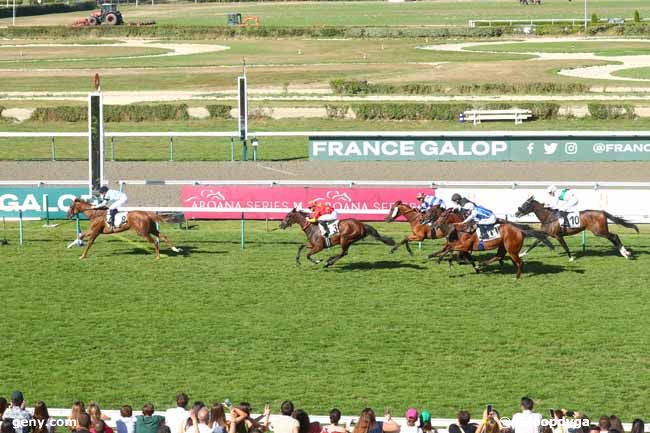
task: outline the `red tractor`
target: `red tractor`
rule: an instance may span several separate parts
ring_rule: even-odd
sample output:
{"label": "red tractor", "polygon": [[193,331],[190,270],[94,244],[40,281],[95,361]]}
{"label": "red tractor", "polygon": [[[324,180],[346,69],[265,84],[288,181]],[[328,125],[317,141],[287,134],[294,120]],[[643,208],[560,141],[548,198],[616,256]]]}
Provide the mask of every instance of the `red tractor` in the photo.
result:
{"label": "red tractor", "polygon": [[119,12],[114,4],[104,3],[99,11],[94,12],[88,19],[88,25],[98,25],[104,23],[110,25],[119,25],[124,23],[123,18],[121,13]]}

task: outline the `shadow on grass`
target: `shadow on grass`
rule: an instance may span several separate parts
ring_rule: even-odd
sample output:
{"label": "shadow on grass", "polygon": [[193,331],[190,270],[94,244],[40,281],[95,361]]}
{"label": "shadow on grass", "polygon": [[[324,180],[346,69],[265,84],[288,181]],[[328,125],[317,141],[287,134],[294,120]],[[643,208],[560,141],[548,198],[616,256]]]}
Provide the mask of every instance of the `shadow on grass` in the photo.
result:
{"label": "shadow on grass", "polygon": [[[565,273],[578,274],[585,274],[586,270],[573,267],[567,266],[551,264],[535,261],[525,261],[522,276],[532,277],[544,275]],[[496,263],[481,268],[481,272],[477,275],[511,275],[515,276],[516,273],[514,265],[509,261],[505,261],[503,265]],[[457,272],[450,275],[451,278],[461,278],[471,274],[476,275],[470,264],[462,264],[461,266],[468,269],[466,273]],[[450,270],[458,266],[458,262],[454,264]]]}
{"label": "shadow on grass", "polygon": [[361,262],[344,264],[339,266],[335,265],[331,269],[339,272],[356,270],[363,271],[369,271],[383,269],[403,269],[426,270],[427,268],[416,264],[397,261],[379,261],[375,262]]}
{"label": "shadow on grass", "polygon": [[[170,248],[162,247],[160,250],[161,255],[172,257],[188,257],[197,254],[219,255],[228,253],[228,251],[217,251],[205,250],[194,247],[188,246],[176,245],[181,251],[177,253],[173,252]],[[110,256],[133,255],[154,255],[153,247],[149,248],[141,247],[136,247],[131,249],[124,249],[116,251],[111,251]]]}

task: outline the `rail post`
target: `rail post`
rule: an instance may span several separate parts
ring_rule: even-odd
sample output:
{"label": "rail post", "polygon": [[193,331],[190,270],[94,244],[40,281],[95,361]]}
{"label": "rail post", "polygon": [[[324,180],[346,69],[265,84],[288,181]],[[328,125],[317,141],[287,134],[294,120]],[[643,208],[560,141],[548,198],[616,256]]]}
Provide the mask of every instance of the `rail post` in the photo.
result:
{"label": "rail post", "polygon": [[582,240],[581,242],[582,250],[583,254],[586,250],[586,231],[583,231],[582,234]]}
{"label": "rail post", "polygon": [[24,241],[24,236],[23,217],[23,213],[22,209],[19,209],[19,245],[23,247]]}
{"label": "rail post", "polygon": [[170,136],[170,161],[174,161],[174,145],[173,136]]}
{"label": "rail post", "polygon": [[81,235],[80,222],[79,214],[77,214],[75,215],[76,221],[76,228],[77,238],[78,240]]}
{"label": "rail post", "polygon": [[46,226],[49,226],[50,224],[49,205],[48,198],[48,194],[44,194],[43,197],[43,205],[45,214]]}
{"label": "rail post", "polygon": [[235,146],[234,145],[234,138],[231,137],[231,161],[234,161]]}
{"label": "rail post", "polygon": [[245,140],[242,141],[243,145],[243,161],[247,161],[248,160],[248,156],[247,141]]}
{"label": "rail post", "polygon": [[51,138],[51,159],[52,161],[56,161],[56,151],[55,138],[53,135]]}
{"label": "rail post", "polygon": [[244,212],[242,212],[241,215],[241,249],[244,249],[245,247],[245,225]]}
{"label": "rail post", "polygon": [[111,137],[111,161],[115,161],[115,137]]}

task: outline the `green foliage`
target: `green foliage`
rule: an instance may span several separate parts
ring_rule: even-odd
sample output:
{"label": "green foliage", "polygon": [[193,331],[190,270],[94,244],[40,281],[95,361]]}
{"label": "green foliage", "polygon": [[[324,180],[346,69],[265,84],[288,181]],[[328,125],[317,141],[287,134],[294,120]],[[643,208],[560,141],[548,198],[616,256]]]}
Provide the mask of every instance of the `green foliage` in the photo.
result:
{"label": "green foliage", "polygon": [[[187,120],[189,117],[186,104],[175,105],[169,104],[161,104],[157,105],[104,105],[104,118],[106,122],[137,122],[157,120]],[[38,107],[31,116],[31,120],[48,122],[47,121],[78,122],[87,120],[87,107],[77,106],[61,106],[57,107]]]}
{"label": "green foliage", "polygon": [[456,103],[428,104],[389,103],[379,104],[356,104],[352,106],[358,120],[453,120],[458,119],[459,114],[464,111],[472,108],[471,104]]}
{"label": "green foliage", "polygon": [[232,110],[232,106],[223,104],[213,104],[211,105],[207,105],[206,108],[210,114],[210,118],[229,119],[231,118],[230,111]]}
{"label": "green foliage", "polygon": [[330,119],[345,119],[347,115],[348,110],[350,109],[350,105],[334,105],[328,104],[324,107],[326,108],[327,116]]}
{"label": "green foliage", "polygon": [[594,12],[591,16],[591,23],[593,24],[597,24],[599,23],[599,19],[598,15]]}
{"label": "green foliage", "polygon": [[453,94],[471,95],[480,94],[576,94],[589,92],[589,85],[578,83],[537,82],[527,83],[488,83],[445,85],[423,83],[395,84],[380,83],[372,85],[365,80],[331,80],[330,86],[335,94],[344,95],[379,94],[407,94],[420,95]]}
{"label": "green foliage", "polygon": [[636,23],[640,23],[641,21],[641,19],[640,14],[638,10],[635,10],[634,17],[634,22]]}
{"label": "green foliage", "polygon": [[635,119],[634,107],[629,104],[612,104],[592,103],[588,104],[589,113],[592,118],[604,120],[623,119]]}
{"label": "green foliage", "polygon": [[[30,16],[42,15],[56,13],[65,13],[78,11],[91,10],[95,9],[98,4],[94,1],[86,1],[72,4],[60,3],[52,3],[41,5],[18,5],[16,8],[16,15],[21,17]],[[0,8],[0,18],[10,18],[13,14],[12,8],[4,8]]]}

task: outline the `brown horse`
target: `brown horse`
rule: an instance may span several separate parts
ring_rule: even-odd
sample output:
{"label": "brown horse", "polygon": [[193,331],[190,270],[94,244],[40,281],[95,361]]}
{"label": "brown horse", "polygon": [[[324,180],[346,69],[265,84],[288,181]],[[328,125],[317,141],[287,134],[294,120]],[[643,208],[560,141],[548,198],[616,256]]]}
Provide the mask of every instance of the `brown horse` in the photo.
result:
{"label": "brown horse", "polygon": [[[362,239],[369,235],[387,245],[395,245],[395,241],[391,238],[382,236],[372,226],[363,223],[355,219],[350,218],[339,221],[339,232],[330,237],[331,245],[335,245],[340,244],[342,253],[329,257],[326,261],[325,267],[329,267],[347,254],[350,246],[357,241]],[[300,265],[300,257],[302,250],[308,246],[310,250],[306,258],[316,265],[322,260],[314,260],[311,256],[321,251],[327,247],[326,240],[322,235],[317,224],[309,222],[306,214],[294,208],[288,213],[280,224],[281,229],[285,229],[294,224],[298,224],[306,235],[308,243],[300,246],[296,255],[296,264]]]}
{"label": "brown horse", "polygon": [[154,236],[165,242],[175,252],[181,252],[181,250],[172,245],[168,238],[159,232],[157,225],[158,222],[163,221],[161,217],[153,213],[140,211],[132,211],[128,213],[127,220],[124,224],[117,228],[110,227],[106,221],[107,209],[95,209],[92,204],[85,201],[77,197],[70,207],[67,213],[68,218],[72,218],[75,215],[82,213],[90,220],[90,225],[89,229],[80,235],[79,239],[88,238],[88,243],[79,259],[85,259],[95,239],[101,234],[110,234],[123,232],[132,229],[145,239],[152,243],[155,251],[156,260],[160,260],[160,253],[158,243],[152,236]]}
{"label": "brown horse", "polygon": [[[422,219],[426,216],[416,209],[398,200],[391,207],[388,214],[385,218],[385,222],[391,222],[403,215],[410,225],[412,233],[401,241],[391,248],[390,252],[394,253],[401,245],[405,246],[409,254],[413,255],[408,241],[416,241],[420,242],[426,239],[434,239],[443,237],[444,235],[441,231],[435,232],[432,228],[430,224],[424,224]],[[444,209],[437,205],[427,210],[427,214],[430,221],[435,221]]]}
{"label": "brown horse", "polygon": [[[523,263],[519,256],[519,252],[522,247],[526,235],[532,235],[553,250],[552,244],[548,241],[546,233],[529,229],[523,226],[500,220],[500,230],[499,237],[493,240],[480,241],[476,229],[464,224],[450,222],[450,217],[456,210],[450,209],[442,213],[433,226],[442,229],[446,234],[450,249],[459,253],[460,257],[472,264],[476,272],[480,272],[481,268],[503,258],[507,251],[516,268],[516,278],[519,279],[523,270]],[[470,251],[498,249],[497,254],[478,266],[471,255]]]}
{"label": "brown horse", "polygon": [[[541,229],[549,235],[557,240],[569,256],[570,262],[575,259],[563,238],[565,236],[571,236],[586,230],[591,231],[594,235],[608,239],[615,247],[622,256],[629,259],[632,255],[623,245],[618,235],[614,233],[610,233],[608,227],[608,219],[619,225],[632,229],[639,233],[639,229],[636,225],[605,211],[593,210],[588,210],[580,211],[580,219],[579,226],[575,228],[567,228],[562,226],[555,210],[546,207],[531,196],[519,207],[515,215],[518,218],[533,212],[541,223]],[[533,249],[539,242],[535,242],[532,246],[521,254],[525,255]]]}

